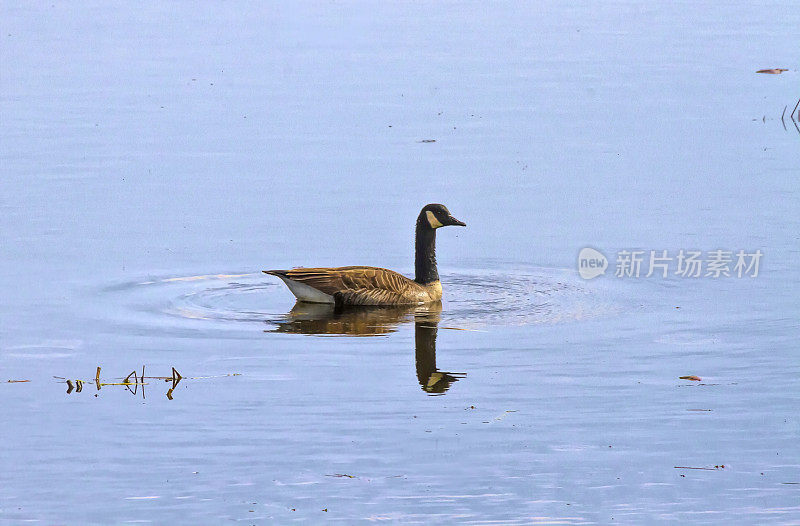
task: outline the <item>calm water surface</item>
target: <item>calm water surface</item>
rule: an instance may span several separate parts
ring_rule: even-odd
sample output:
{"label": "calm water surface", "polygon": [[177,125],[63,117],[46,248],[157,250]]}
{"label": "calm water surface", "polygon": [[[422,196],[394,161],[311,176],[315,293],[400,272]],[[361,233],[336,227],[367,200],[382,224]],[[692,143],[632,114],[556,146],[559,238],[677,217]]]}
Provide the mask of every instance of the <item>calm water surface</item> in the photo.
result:
{"label": "calm water surface", "polygon": [[[460,3],[129,4],[4,3],[0,20],[0,394],[3,420],[0,462],[0,522],[53,524],[367,522],[501,524],[800,523],[800,368],[797,357],[800,282],[798,189],[800,134],[780,112],[799,98],[796,37],[800,11],[792,2],[633,2],[515,5]],[[427,202],[442,202],[469,227],[440,230],[438,248],[445,298],[442,308],[338,312],[297,305],[283,285],[260,269],[355,264],[383,266],[412,274],[413,220]],[[757,278],[614,278],[613,273],[587,282],[576,273],[576,253],[589,245],[612,257],[620,250],[760,250],[765,254]],[[97,366],[101,384],[114,384],[145,367],[146,385],[95,385]],[[755,69],[789,67],[782,75],[756,75]]]}

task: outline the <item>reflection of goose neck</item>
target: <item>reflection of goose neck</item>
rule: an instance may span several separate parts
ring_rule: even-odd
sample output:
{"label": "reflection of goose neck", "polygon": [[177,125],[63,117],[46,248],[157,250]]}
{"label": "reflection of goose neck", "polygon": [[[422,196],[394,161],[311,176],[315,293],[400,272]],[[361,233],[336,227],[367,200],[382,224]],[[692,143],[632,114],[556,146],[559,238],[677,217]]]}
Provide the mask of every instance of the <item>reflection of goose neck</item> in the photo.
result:
{"label": "reflection of goose neck", "polygon": [[436,344],[441,308],[440,303],[436,309],[431,309],[424,313],[418,311],[415,317],[415,357],[417,378],[423,391],[431,395],[441,395],[450,388],[451,384],[466,376],[466,373],[460,373],[441,371],[437,368],[436,355]]}
{"label": "reflection of goose neck", "polygon": [[426,321],[415,321],[415,348],[416,370],[418,379],[423,389],[427,388],[432,375],[436,372],[436,339],[438,330],[437,326],[434,322]]}

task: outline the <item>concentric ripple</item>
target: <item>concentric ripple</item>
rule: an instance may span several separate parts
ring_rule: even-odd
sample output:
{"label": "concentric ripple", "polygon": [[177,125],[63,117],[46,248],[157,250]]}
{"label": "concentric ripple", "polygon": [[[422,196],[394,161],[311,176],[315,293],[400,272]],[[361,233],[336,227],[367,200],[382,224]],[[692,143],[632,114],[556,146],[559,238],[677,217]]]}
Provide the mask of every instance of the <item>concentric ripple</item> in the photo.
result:
{"label": "concentric ripple", "polygon": [[611,315],[619,311],[618,300],[611,297],[611,292],[599,283],[587,283],[568,270],[542,268],[513,273],[495,272],[465,272],[443,276],[446,300],[443,318],[471,326],[550,324],[582,320]]}
{"label": "concentric ripple", "polygon": [[[295,300],[282,283],[261,273],[227,273],[153,278],[113,285],[100,290],[100,295],[111,304],[102,313],[103,318],[115,324],[132,325],[141,330],[194,331],[263,331],[266,323],[274,326],[285,322]],[[612,315],[620,310],[620,300],[599,283],[587,283],[568,270],[540,268],[526,271],[463,271],[445,274],[442,278],[445,295],[441,319],[451,325],[464,328],[497,326],[562,323]],[[402,318],[408,322],[414,316]]]}

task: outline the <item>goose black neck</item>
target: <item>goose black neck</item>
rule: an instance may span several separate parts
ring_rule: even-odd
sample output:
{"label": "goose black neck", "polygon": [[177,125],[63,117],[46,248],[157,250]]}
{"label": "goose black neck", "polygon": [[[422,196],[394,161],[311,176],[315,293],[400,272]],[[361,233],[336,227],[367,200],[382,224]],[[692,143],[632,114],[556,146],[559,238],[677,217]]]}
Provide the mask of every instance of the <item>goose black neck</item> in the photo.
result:
{"label": "goose black neck", "polygon": [[436,233],[425,218],[421,215],[417,222],[416,227],[415,258],[415,281],[421,284],[427,284],[439,280],[436,261],[435,250],[435,243]]}

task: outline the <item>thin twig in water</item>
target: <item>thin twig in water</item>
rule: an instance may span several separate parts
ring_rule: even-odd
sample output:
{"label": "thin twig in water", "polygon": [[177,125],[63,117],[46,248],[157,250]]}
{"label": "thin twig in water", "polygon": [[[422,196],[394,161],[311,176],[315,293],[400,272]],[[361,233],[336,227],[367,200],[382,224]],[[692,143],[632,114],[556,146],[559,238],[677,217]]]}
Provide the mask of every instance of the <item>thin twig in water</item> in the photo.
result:
{"label": "thin twig in water", "polygon": [[[170,376],[163,376],[149,377],[145,376],[147,367],[143,364],[141,376],[135,369],[120,381],[103,382],[100,377],[102,369],[99,365],[96,369],[95,379],[85,381],[78,379],[73,380],[62,377],[54,376],[54,378],[64,381],[68,385],[67,395],[74,391],[81,392],[84,384],[94,384],[98,390],[106,386],[122,386],[133,395],[137,394],[140,385],[142,389],[142,397],[145,398],[145,385],[148,385],[145,379],[163,380],[172,384],[166,396],[171,400],[173,392],[180,382],[184,377],[172,366]],[[234,373],[221,376],[238,376],[240,373]],[[28,382],[30,380],[9,380],[9,382],[22,381]]]}

